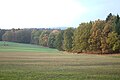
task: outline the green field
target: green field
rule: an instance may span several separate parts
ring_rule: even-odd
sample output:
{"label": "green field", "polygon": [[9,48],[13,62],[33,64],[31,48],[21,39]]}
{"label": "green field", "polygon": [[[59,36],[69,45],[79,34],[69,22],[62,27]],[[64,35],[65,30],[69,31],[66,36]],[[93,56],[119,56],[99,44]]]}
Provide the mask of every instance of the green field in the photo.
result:
{"label": "green field", "polygon": [[0,42],[0,80],[120,80],[120,55],[101,55],[83,54],[72,54],[65,52],[61,52],[55,49],[53,49],[37,46],[35,45],[23,44],[7,42],[5,43],[9,45],[7,46],[3,46],[3,42]]}
{"label": "green field", "polygon": [[8,46],[2,46],[4,45],[4,42],[0,42],[0,52],[40,52],[49,53],[47,52],[52,53],[54,53],[59,52],[59,51],[55,49],[51,49],[46,47],[47,48],[39,46],[35,45],[25,44],[20,43],[22,44],[18,43],[8,42],[5,42],[5,44]]}

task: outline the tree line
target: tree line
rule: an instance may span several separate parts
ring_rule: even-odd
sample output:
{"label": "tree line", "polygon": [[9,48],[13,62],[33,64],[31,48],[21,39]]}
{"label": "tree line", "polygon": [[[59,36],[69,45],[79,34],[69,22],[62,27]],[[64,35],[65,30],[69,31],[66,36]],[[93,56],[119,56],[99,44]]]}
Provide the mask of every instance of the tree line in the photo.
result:
{"label": "tree line", "polygon": [[55,48],[61,51],[65,51],[79,53],[84,53],[82,52],[89,53],[97,53],[101,54],[108,53],[119,53],[120,51],[120,19],[119,15],[113,15],[110,13],[105,20],[101,20],[99,19],[97,20],[79,24],[80,25],[76,28],[74,28],[70,27],[64,30],[56,29],[46,29],[42,30],[36,29],[17,29],[5,30],[1,29],[0,32],[0,40],[7,41],[22,43],[29,43],[43,46],[51,48]]}

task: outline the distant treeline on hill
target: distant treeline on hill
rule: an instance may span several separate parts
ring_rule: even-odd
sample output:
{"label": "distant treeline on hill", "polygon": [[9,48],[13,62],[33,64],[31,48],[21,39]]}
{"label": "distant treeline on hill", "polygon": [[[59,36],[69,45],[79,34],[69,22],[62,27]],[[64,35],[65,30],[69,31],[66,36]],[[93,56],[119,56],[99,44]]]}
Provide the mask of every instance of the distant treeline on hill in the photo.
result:
{"label": "distant treeline on hill", "polygon": [[119,53],[120,51],[120,19],[119,15],[115,16],[110,13],[107,17],[106,20],[99,20],[91,21],[86,23],[82,23],[76,28],[71,28],[71,27],[64,30],[56,29],[15,29],[7,30],[1,29],[0,32],[0,41],[6,41],[22,43],[27,43],[39,45],[52,48],[55,48],[62,51],[66,51],[71,52],[80,53],[84,52],[89,53],[97,53],[101,54],[108,53]]}

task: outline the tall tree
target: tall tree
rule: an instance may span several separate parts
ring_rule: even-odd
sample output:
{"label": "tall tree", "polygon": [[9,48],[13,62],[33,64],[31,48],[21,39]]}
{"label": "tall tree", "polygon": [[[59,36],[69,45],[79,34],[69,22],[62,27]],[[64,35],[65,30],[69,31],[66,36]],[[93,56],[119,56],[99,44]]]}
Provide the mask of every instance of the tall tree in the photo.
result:
{"label": "tall tree", "polygon": [[110,20],[112,16],[112,13],[111,13],[107,16],[106,21],[106,22]]}
{"label": "tall tree", "polygon": [[75,52],[79,52],[77,53],[82,52],[89,50],[89,45],[88,40],[90,35],[90,31],[92,26],[92,22],[88,23],[81,23],[78,28],[74,31],[73,44],[73,51]]}
{"label": "tall tree", "polygon": [[7,30],[1,29],[0,30],[0,41],[2,41],[2,37],[3,35],[6,31]]}
{"label": "tall tree", "polygon": [[13,41],[13,33],[10,31],[6,31],[2,36],[2,40],[5,41],[11,41],[9,42]]}
{"label": "tall tree", "polygon": [[57,47],[56,46],[56,40],[57,36],[59,33],[59,31],[58,30],[54,30],[49,34],[48,41],[48,47],[53,48]]}
{"label": "tall tree", "polygon": [[23,43],[30,43],[31,39],[31,30],[25,29],[24,30],[20,30],[16,31],[15,35],[16,33],[16,42]]}
{"label": "tall tree", "polygon": [[62,30],[61,30],[56,37],[56,42],[55,40],[56,46],[56,48],[61,51],[63,51],[63,42],[64,38],[63,35],[64,31]]}
{"label": "tall tree", "polygon": [[91,46],[89,46],[91,51],[95,51],[101,53],[102,49],[101,48],[101,41],[102,35],[102,31],[105,25],[105,22],[101,20],[96,20],[93,24],[92,28],[91,29],[91,33],[90,37],[88,41],[90,45]]}
{"label": "tall tree", "polygon": [[34,44],[39,44],[39,38],[42,32],[42,30],[33,30],[31,33],[31,43]]}
{"label": "tall tree", "polygon": [[[109,43],[108,42],[109,37],[108,39],[108,37],[110,33],[114,32],[118,34],[119,32],[117,30],[118,27],[116,23],[118,22],[116,21],[118,21],[116,16],[109,14],[107,18],[106,19],[107,23],[106,21],[105,26],[102,32],[102,37],[101,41],[102,45],[101,43],[102,53],[108,53],[112,51],[112,49],[109,49],[113,47],[110,47]],[[111,35],[113,35],[112,33]]]}
{"label": "tall tree", "polygon": [[120,40],[117,33],[113,32],[112,32],[108,34],[107,42],[108,46],[108,50],[110,52],[108,53],[119,52],[120,48]]}
{"label": "tall tree", "polygon": [[64,50],[69,51],[73,50],[72,49],[73,38],[73,34],[74,30],[73,28],[69,28],[65,30],[64,33]]}
{"label": "tall tree", "polygon": [[34,34],[38,31],[36,30],[32,30],[31,35],[31,42],[29,43],[34,44],[35,44]]}
{"label": "tall tree", "polygon": [[115,28],[117,33],[118,33],[119,36],[120,34],[120,18],[118,14],[117,13],[115,24],[116,22],[116,28]]}
{"label": "tall tree", "polygon": [[47,30],[46,30],[42,31],[42,32],[39,38],[39,44],[42,46],[48,47],[48,38],[51,31]]}

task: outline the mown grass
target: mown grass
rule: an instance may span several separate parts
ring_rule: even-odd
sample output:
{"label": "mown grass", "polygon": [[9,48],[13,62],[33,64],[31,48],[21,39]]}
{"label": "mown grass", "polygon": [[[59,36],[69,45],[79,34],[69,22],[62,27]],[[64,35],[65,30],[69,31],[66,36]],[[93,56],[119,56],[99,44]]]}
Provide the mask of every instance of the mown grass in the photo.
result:
{"label": "mown grass", "polygon": [[[30,51],[18,51],[17,52],[12,49],[12,50],[0,51],[0,80],[120,80],[120,59],[119,57],[104,55],[100,55],[82,54],[71,54],[60,52],[54,49],[51,49],[48,51],[45,51],[49,48],[47,48],[36,46],[35,48],[37,48],[37,52],[35,51],[34,53],[34,50]],[[19,46],[23,47],[23,45],[24,45],[24,49],[26,50],[26,48],[25,46],[30,46],[28,47],[27,48],[34,48],[34,46],[35,45],[30,45],[22,44],[19,44]],[[16,43],[11,43],[9,44],[13,44],[17,47]],[[38,50],[39,48],[41,48],[44,50]],[[14,45],[10,45],[12,46],[10,47],[14,46]],[[19,49],[22,50],[22,49],[23,48]],[[53,51],[54,54],[52,54]],[[4,49],[3,47],[2,50]],[[1,50],[1,47],[0,49]],[[51,50],[51,52],[50,51]]]}

